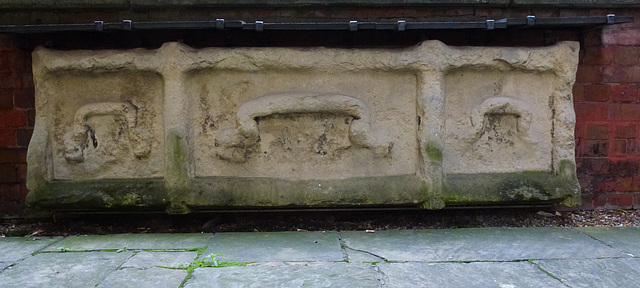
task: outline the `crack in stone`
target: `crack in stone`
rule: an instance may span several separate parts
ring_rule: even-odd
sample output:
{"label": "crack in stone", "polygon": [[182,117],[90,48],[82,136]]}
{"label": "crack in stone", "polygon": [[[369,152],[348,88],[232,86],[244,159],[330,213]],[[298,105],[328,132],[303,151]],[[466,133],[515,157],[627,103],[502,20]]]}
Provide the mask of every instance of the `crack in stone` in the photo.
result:
{"label": "crack in stone", "polygon": [[352,248],[345,245],[345,248],[351,250],[367,254],[380,259],[383,262],[390,262],[390,261],[383,257],[368,251],[357,249]]}
{"label": "crack in stone", "polygon": [[343,256],[343,260],[346,262],[349,262],[349,256],[347,252],[346,253],[346,248],[348,248],[342,238],[342,236],[341,232],[338,232],[338,240],[340,244],[341,250]]}
{"label": "crack in stone", "polygon": [[552,278],[556,280],[566,287],[572,287],[562,281],[562,279],[556,276],[542,267],[537,263],[533,261],[527,261],[543,272]]}
{"label": "crack in stone", "polygon": [[348,249],[351,250],[367,254],[377,258],[381,260],[381,262],[388,262],[390,261],[381,256],[368,251],[352,248],[348,246],[347,245],[342,237],[342,233],[338,233],[339,238],[338,239],[341,245],[342,250],[347,262],[348,262],[349,256],[346,250]]}
{"label": "crack in stone", "polygon": [[[607,243],[588,234],[576,229],[572,228],[570,228],[580,234],[584,235],[608,247],[631,257],[635,258],[636,256],[621,249],[614,247]],[[620,257],[601,257],[604,258],[622,258]]]}
{"label": "crack in stone", "polygon": [[386,285],[386,283],[384,279],[386,276],[384,272],[382,272],[378,265],[372,265],[373,269],[376,271],[377,279],[381,284],[381,287],[385,287]]}

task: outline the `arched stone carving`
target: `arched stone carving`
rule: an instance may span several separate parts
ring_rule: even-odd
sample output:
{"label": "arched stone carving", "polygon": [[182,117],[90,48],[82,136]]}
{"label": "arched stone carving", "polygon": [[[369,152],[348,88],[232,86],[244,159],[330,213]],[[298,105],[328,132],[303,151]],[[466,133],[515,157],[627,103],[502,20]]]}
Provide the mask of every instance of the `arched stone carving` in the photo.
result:
{"label": "arched stone carving", "polygon": [[375,157],[383,157],[388,156],[393,145],[371,126],[371,113],[367,105],[359,100],[348,96],[340,95],[309,93],[291,93],[287,94],[269,95],[244,103],[238,110],[237,115],[238,128],[234,129],[227,129],[219,132],[216,138],[216,145],[225,148],[239,148],[241,152],[232,151],[226,154],[224,148],[216,154],[222,159],[237,162],[246,162],[246,149],[255,145],[259,138],[259,133],[257,118],[277,114],[320,113],[328,113],[346,115],[353,117],[349,130],[349,139],[356,146],[370,149]]}
{"label": "arched stone carving", "polygon": [[83,162],[85,157],[84,150],[89,144],[89,139],[91,139],[93,145],[97,146],[97,139],[91,135],[91,128],[87,123],[87,119],[94,116],[109,116],[122,117],[125,121],[131,147],[136,158],[141,159],[147,157],[151,151],[151,145],[146,129],[137,126],[138,110],[133,104],[125,102],[99,102],[85,105],[78,109],[75,114],[71,135],[65,140],[65,158],[71,162]]}
{"label": "arched stone carving", "polygon": [[482,123],[482,127],[486,127],[485,119],[491,115],[513,115],[517,121],[517,131],[525,133],[528,131],[531,124],[532,117],[529,106],[527,103],[521,100],[509,97],[494,97],[485,100],[479,105],[475,109],[472,120],[472,125],[477,125],[477,123]]}

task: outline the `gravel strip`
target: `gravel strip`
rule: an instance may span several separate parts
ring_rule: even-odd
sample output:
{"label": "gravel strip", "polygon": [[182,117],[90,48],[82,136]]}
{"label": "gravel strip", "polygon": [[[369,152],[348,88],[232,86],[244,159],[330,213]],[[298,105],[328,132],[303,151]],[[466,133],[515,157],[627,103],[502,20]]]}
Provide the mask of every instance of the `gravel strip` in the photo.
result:
{"label": "gravel strip", "polygon": [[58,214],[55,219],[25,220],[7,220],[0,224],[0,236],[27,236],[31,235],[60,236],[87,234],[140,233],[188,233],[213,232],[316,231],[380,230],[399,229],[440,229],[486,227],[543,227],[640,226],[640,210],[585,210],[565,211],[543,210],[523,208],[519,209],[504,209],[469,209],[428,211],[422,210],[353,211],[345,212],[326,211],[322,212],[273,212],[217,213],[178,215],[150,214],[72,215]]}

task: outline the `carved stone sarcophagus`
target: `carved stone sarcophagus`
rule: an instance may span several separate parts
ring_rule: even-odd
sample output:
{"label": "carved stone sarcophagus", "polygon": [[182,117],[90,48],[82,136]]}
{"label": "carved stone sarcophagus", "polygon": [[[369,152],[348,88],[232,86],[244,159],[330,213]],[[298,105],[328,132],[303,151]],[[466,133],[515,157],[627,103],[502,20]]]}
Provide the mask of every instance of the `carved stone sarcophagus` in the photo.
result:
{"label": "carved stone sarcophagus", "polygon": [[406,49],[362,49],[216,48],[194,49],[178,43],[168,43],[156,50],[56,51],[38,48],[32,55],[36,92],[36,124],[28,156],[28,201],[32,207],[44,210],[163,210],[178,214],[200,209],[319,207],[411,206],[435,209],[450,205],[547,204],[578,206],[580,197],[575,170],[573,129],[575,121],[571,92],[577,66],[579,44],[566,42],[543,48],[450,47],[436,41],[428,41]]}

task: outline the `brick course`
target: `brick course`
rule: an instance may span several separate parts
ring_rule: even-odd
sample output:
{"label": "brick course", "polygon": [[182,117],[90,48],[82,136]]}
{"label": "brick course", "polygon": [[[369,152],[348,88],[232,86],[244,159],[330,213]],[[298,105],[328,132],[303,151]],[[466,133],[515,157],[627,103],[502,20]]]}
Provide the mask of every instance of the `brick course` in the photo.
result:
{"label": "brick course", "polygon": [[[640,79],[640,26],[638,22],[639,10],[631,10],[629,15],[637,18],[634,23],[602,28],[600,41],[589,39],[589,46],[582,55],[580,69],[586,68],[582,76],[577,78],[577,87],[584,87],[584,96],[578,95],[574,100],[577,116],[577,125],[581,127],[590,127],[608,124],[610,128],[607,147],[599,147],[608,151],[600,153],[580,153],[589,149],[593,143],[583,142],[576,147],[577,155],[578,172],[584,196],[583,208],[594,208],[621,209],[640,208],[640,172],[640,141],[638,131],[640,127],[640,108],[638,90]],[[610,87],[610,99],[606,100],[604,96],[593,90],[589,91],[587,87],[598,87],[602,85]],[[590,136],[588,130],[583,131],[576,129],[576,138],[593,138],[593,127]],[[607,110],[606,120],[599,114],[595,117],[587,117],[591,110],[601,112]],[[601,75],[596,72],[599,67]]]}
{"label": "brick course", "polygon": [[34,106],[34,94],[32,80],[29,53],[18,48],[14,39],[8,36],[0,35],[0,217],[11,215],[24,215],[24,202],[27,192],[25,183],[27,170],[26,159],[27,148],[33,128],[33,123],[30,119]]}

